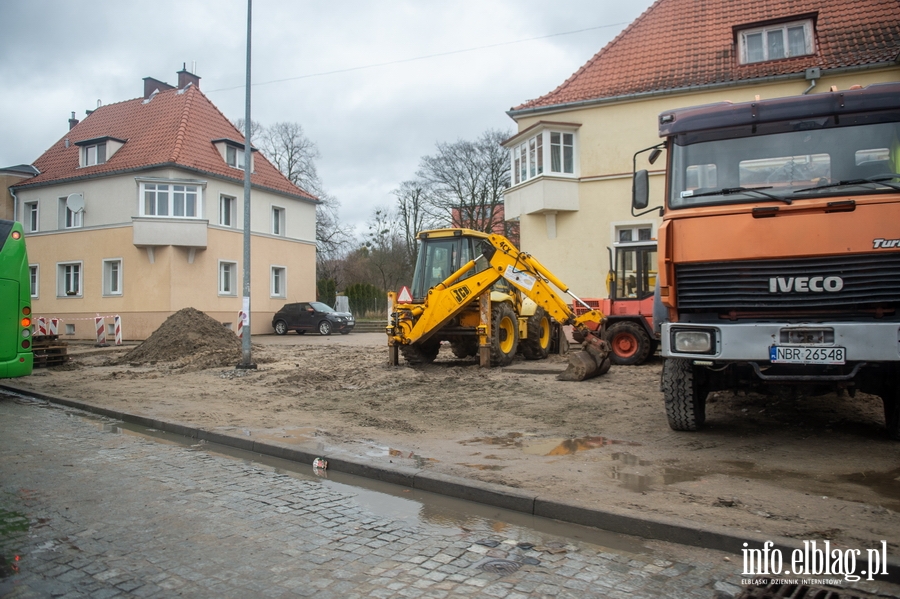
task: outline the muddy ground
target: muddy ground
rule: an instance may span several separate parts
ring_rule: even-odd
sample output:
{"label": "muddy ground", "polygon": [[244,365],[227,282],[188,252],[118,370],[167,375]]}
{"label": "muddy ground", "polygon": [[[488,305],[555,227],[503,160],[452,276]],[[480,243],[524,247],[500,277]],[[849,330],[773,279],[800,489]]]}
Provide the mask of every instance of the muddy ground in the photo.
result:
{"label": "muddy ground", "polygon": [[128,349],[71,345],[72,360],[67,366],[36,369],[32,376],[10,382],[19,388],[67,397],[128,412],[330,453],[338,451],[522,489],[550,498],[588,506],[609,506],[799,539],[829,539],[844,546],[865,549],[887,540],[896,557],[900,533],[900,444],[887,440],[880,398],[859,394],[855,399],[833,395],[797,401],[749,394],[715,393],[709,400],[706,430],[696,433],[673,432],[668,427],[658,386],[661,364],[658,357],[639,367],[614,367],[606,376],[584,382],[557,382],[555,374],[565,369],[566,357],[556,356],[541,362],[518,360],[504,369],[481,369],[472,361],[458,361],[443,347],[436,363],[423,368],[387,367],[384,335],[375,333],[356,333],[346,336],[295,335],[254,337],[253,358],[259,370],[236,370],[230,365],[201,369],[180,360],[136,362],[121,359]]}

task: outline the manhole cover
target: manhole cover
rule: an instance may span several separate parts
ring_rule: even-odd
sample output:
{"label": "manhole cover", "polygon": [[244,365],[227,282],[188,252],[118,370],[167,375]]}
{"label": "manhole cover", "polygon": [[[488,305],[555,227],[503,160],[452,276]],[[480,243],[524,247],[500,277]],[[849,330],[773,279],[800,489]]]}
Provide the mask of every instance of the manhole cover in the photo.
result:
{"label": "manhole cover", "polygon": [[734,599],[869,599],[871,595],[861,594],[857,591],[842,591],[818,586],[783,584],[772,583],[764,586],[760,585],[745,585],[743,592]]}
{"label": "manhole cover", "polygon": [[497,574],[503,576],[511,574],[517,571],[520,567],[520,563],[508,560],[493,558],[479,560],[474,566],[486,572]]}

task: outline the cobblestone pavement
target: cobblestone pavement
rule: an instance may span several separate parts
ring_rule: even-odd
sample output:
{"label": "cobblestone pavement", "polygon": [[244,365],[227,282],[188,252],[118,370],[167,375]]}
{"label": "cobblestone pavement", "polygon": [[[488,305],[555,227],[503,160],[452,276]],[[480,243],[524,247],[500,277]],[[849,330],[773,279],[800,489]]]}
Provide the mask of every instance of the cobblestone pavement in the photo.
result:
{"label": "cobblestone pavement", "polygon": [[370,492],[191,447],[132,434],[114,434],[117,428],[77,412],[0,394],[0,597],[87,597],[101,599],[116,597],[294,597],[341,598],[490,597],[512,599],[539,597],[694,597],[727,598],[740,591],[740,558],[704,550],[630,540],[632,550],[613,549],[486,517],[464,522],[421,517],[426,507],[404,498],[394,513],[370,508],[379,501],[360,501]]}

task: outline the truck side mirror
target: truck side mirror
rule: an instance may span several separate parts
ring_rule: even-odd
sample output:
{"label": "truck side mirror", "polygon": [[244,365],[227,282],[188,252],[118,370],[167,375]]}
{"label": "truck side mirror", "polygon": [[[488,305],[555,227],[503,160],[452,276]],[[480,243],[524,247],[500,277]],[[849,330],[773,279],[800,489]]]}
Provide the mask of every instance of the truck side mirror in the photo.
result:
{"label": "truck side mirror", "polygon": [[648,172],[645,168],[635,172],[633,179],[632,200],[632,210],[641,210],[647,208],[649,201],[649,183]]}

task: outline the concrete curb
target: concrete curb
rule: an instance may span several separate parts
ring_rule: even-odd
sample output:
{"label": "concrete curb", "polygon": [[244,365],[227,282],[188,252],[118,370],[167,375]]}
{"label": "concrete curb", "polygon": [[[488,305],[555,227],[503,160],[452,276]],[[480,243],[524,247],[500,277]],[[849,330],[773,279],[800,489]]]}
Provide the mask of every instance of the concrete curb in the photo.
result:
{"label": "concrete curb", "polygon": [[[633,511],[616,508],[584,507],[546,499],[513,488],[396,465],[375,464],[361,456],[352,458],[314,454],[307,451],[256,441],[248,437],[229,435],[177,423],[172,423],[101,407],[86,403],[0,384],[1,389],[157,430],[309,465],[318,457],[325,457],[331,470],[533,515],[644,538],[716,550],[741,555],[746,543],[749,549],[762,548],[765,542],[772,542],[785,558],[785,563],[789,565],[791,552],[803,549],[803,543],[791,538],[736,531],[730,528],[710,524],[657,516],[649,517]],[[900,584],[900,561],[888,560],[888,575],[875,576],[879,580]]]}

